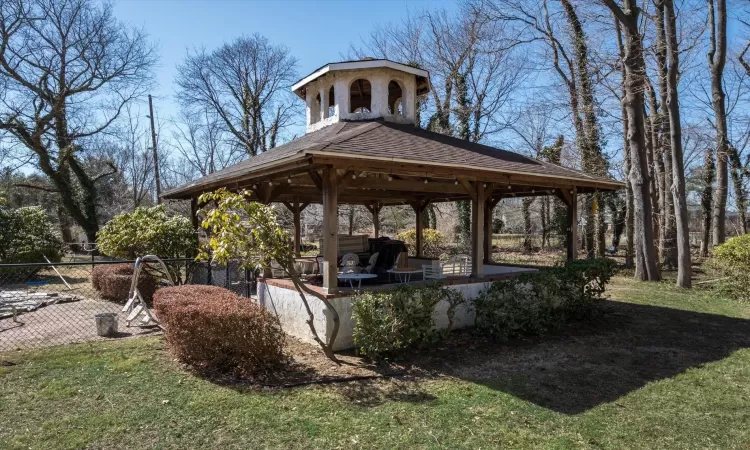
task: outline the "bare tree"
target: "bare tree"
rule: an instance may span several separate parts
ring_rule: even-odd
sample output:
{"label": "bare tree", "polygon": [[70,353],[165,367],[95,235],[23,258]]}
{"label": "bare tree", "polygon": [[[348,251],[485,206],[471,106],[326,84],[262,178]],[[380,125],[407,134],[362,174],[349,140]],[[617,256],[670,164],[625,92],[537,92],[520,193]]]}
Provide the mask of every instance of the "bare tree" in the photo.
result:
{"label": "bare tree", "polygon": [[667,44],[669,58],[667,86],[667,103],[670,128],[671,166],[672,180],[667,180],[674,202],[674,213],[677,235],[678,264],[677,287],[690,288],[692,271],[689,237],[689,220],[687,207],[683,159],[682,138],[682,129],[678,89],[679,55],[675,10],[673,0],[664,0],[662,9],[665,17]]}
{"label": "bare tree", "polygon": [[649,183],[645,136],[645,123],[643,94],[646,88],[645,75],[645,62],[643,52],[643,39],[639,26],[639,18],[641,11],[634,0],[623,0],[623,7],[618,6],[613,0],[600,0],[612,13],[621,25],[625,39],[623,64],[625,68],[625,96],[624,100],[628,121],[627,138],[631,161],[629,177],[633,188],[634,198],[634,221],[636,272],[636,277],[642,280],[657,281],[661,278],[657,262],[657,256],[654,244],[652,212],[649,191]]}
{"label": "bare tree", "polygon": [[275,146],[280,132],[292,122],[295,103],[288,89],[296,79],[297,59],[291,56],[287,47],[274,45],[258,33],[248,37],[241,37],[210,53],[203,49],[188,54],[182,64],[177,67],[178,73],[176,80],[178,88],[177,99],[185,110],[198,111],[209,110],[219,118],[223,126],[233,137],[236,145],[244,149],[248,155],[253,156]]}
{"label": "bare tree", "polygon": [[0,98],[0,129],[5,130],[31,154],[40,170],[48,177],[70,216],[82,227],[90,241],[95,241],[98,229],[96,181],[114,172],[113,164],[102,172],[90,172],[80,159],[86,153],[86,140],[104,131],[116,120],[123,108],[149,88],[152,70],[156,59],[154,48],[148,44],[142,31],[130,28],[116,21],[109,3],[101,5],[90,0],[73,0],[62,2],[51,0],[8,0],[0,3],[0,84],[4,93]]}
{"label": "bare tree", "polygon": [[712,219],[713,233],[713,245],[718,245],[724,242],[726,237],[726,206],[728,194],[728,160],[729,150],[725,94],[723,86],[723,77],[726,60],[727,38],[727,23],[726,0],[707,0],[710,32],[710,48],[707,55],[711,78],[711,84],[712,104],[714,112],[714,124],[716,131],[716,187],[713,202],[713,215]]}
{"label": "bare tree", "polygon": [[216,115],[206,110],[198,112],[183,111],[178,120],[174,125],[172,133],[172,146],[178,155],[179,163],[179,175],[183,181],[193,180],[196,176],[205,176],[242,160],[248,156],[242,148],[232,144]]}

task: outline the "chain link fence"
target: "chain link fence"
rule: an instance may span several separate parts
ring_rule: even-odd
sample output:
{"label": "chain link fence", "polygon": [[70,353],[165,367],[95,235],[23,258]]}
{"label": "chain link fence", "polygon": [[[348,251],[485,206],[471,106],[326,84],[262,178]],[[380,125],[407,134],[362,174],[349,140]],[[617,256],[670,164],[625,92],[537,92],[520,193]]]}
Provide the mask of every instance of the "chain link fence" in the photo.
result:
{"label": "chain link fence", "polygon": [[[118,319],[118,337],[136,336],[158,332],[159,328],[127,327],[122,309],[126,301],[130,284],[127,275],[120,284],[118,294],[114,296],[92,280],[92,272],[98,267],[126,264],[132,266],[134,261],[105,261],[86,257],[86,261],[76,260],[69,262],[30,264],[0,264],[0,352],[26,348],[32,348],[102,339],[97,333],[95,315],[109,313],[116,314]],[[255,294],[255,273],[242,268],[238,261],[219,266],[187,259],[169,259],[164,260],[179,283],[213,285],[225,287],[242,296],[249,297]],[[157,284],[164,284],[163,277],[153,274]]]}

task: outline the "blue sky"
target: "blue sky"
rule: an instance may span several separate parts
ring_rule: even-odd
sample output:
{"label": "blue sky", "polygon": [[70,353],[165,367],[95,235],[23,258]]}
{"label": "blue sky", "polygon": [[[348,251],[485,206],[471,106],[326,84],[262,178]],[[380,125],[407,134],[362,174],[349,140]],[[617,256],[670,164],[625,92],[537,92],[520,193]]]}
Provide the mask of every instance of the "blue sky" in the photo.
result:
{"label": "blue sky", "polygon": [[115,5],[115,16],[125,23],[143,28],[159,46],[161,59],[157,72],[158,88],[153,92],[157,114],[163,120],[177,113],[177,108],[173,99],[174,89],[175,66],[183,60],[188,49],[204,46],[211,50],[242,35],[248,35],[258,32],[274,43],[286,45],[299,62],[299,73],[302,77],[325,63],[339,60],[352,43],[358,44],[376,25],[399,21],[411,11],[417,12],[426,8],[444,7],[449,10],[456,8],[455,2],[430,0],[328,1],[240,1],[119,0]]}

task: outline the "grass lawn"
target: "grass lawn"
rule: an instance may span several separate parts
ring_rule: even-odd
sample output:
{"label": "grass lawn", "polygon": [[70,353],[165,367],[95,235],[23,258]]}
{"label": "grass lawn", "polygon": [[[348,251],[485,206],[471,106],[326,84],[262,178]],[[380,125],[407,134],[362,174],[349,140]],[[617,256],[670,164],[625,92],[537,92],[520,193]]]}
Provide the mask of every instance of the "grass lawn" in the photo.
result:
{"label": "grass lawn", "polygon": [[438,349],[429,354],[443,363],[440,377],[363,382],[279,390],[240,389],[218,385],[185,373],[167,356],[160,337],[75,345],[5,354],[0,359],[16,364],[0,366],[0,448],[11,448],[471,448],[750,448],[750,306],[722,299],[709,291],[682,292],[665,283],[645,285],[620,276],[611,287],[613,301],[607,302],[596,324],[582,325],[547,336],[465,350],[470,360],[443,356]]}

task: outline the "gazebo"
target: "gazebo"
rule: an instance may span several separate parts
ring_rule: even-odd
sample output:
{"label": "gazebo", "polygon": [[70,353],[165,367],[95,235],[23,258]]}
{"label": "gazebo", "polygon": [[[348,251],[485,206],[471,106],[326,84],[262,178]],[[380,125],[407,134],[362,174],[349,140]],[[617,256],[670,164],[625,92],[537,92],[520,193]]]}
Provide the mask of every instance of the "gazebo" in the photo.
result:
{"label": "gazebo", "polygon": [[199,194],[222,187],[232,190],[249,189],[253,200],[264,203],[281,202],[293,213],[295,249],[300,249],[300,214],[310,203],[323,204],[323,293],[333,294],[337,291],[338,235],[338,204],[363,204],[372,214],[375,238],[379,235],[379,213],[384,205],[410,205],[416,213],[416,255],[422,255],[422,212],[429,203],[471,200],[471,256],[472,278],[482,279],[486,265],[491,262],[491,230],[492,210],[502,198],[555,195],[568,206],[567,257],[576,258],[577,194],[620,189],[623,185],[613,179],[589,175],[576,170],[526,157],[516,153],[462,140],[422,129],[417,126],[417,97],[429,91],[429,73],[423,70],[384,59],[367,59],[327,64],[296,83],[292,89],[307,105],[307,134],[259,155],[164,193],[166,199],[191,199],[194,217]]}

